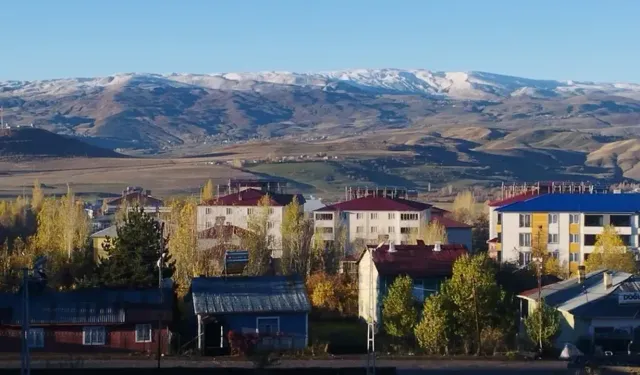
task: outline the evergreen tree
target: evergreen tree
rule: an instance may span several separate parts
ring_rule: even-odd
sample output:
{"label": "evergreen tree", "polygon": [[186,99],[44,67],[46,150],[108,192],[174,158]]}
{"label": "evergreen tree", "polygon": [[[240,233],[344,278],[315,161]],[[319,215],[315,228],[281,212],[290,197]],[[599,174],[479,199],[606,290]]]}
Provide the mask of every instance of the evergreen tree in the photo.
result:
{"label": "evergreen tree", "polygon": [[98,269],[99,283],[107,286],[118,287],[130,286],[135,287],[150,287],[158,285],[158,276],[157,263],[162,253],[166,253],[163,270],[163,279],[172,277],[175,267],[166,247],[168,241],[164,236],[160,223],[144,212],[143,208],[137,207],[128,213],[124,221],[117,229],[117,239],[109,238],[103,246],[107,256],[100,265]]}

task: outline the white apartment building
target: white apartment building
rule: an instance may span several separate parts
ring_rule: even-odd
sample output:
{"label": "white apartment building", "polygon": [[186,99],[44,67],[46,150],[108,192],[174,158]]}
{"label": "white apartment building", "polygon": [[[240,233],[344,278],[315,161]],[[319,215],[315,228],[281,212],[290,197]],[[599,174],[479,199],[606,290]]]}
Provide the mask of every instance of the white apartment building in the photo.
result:
{"label": "white apartment building", "polygon": [[544,194],[495,208],[495,217],[491,221],[492,244],[497,258],[502,262],[517,262],[522,265],[531,262],[532,245],[539,240],[559,260],[561,265],[566,264],[573,273],[589,256],[594,250],[596,239],[606,225],[613,225],[625,244],[633,251],[637,251],[639,244],[638,238],[639,230],[640,194]]}
{"label": "white apartment building", "polygon": [[347,233],[347,238],[349,243],[361,241],[367,244],[378,244],[384,241],[388,241],[398,245],[402,244],[418,232],[420,227],[431,220],[431,205],[424,203],[402,199],[397,199],[379,196],[367,196],[324,207],[314,211],[314,218],[316,235],[320,235],[324,241],[334,241],[339,226],[344,226]]}
{"label": "white apartment building", "polygon": [[268,229],[273,241],[273,257],[279,257],[281,253],[281,226],[285,206],[292,202],[294,198],[297,198],[302,212],[305,200],[301,195],[272,193],[254,188],[248,188],[219,198],[206,204],[199,205],[197,209],[197,223],[198,231],[201,232],[218,225],[224,225],[235,226],[244,229],[248,229],[248,218],[258,210],[261,199],[268,194],[270,199]]}

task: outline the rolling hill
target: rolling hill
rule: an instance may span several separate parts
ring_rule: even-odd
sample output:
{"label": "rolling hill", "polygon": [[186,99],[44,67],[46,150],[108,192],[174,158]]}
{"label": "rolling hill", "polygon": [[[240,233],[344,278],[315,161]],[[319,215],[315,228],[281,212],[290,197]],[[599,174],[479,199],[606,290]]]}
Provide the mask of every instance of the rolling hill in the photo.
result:
{"label": "rolling hill", "polygon": [[114,151],[90,145],[78,140],[55,134],[45,130],[34,128],[19,128],[17,129],[0,129],[0,158],[21,158],[44,157],[74,157],[97,158],[115,158],[124,156]]}

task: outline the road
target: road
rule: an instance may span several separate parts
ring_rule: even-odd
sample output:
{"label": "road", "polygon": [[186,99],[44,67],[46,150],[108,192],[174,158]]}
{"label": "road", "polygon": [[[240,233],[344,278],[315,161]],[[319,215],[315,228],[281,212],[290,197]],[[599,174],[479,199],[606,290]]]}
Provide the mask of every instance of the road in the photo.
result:
{"label": "road", "polygon": [[[376,365],[380,367],[396,367],[399,375],[450,375],[455,374],[488,375],[514,374],[523,375],[543,375],[568,374],[566,362],[554,361],[536,361],[520,362],[514,361],[462,360],[389,360],[379,359]],[[74,367],[95,368],[145,368],[157,366],[156,361],[147,359],[133,360],[126,360],[114,359],[112,360],[76,360],[72,361],[42,360],[32,360],[32,368],[70,368]],[[287,368],[334,367],[363,367],[367,363],[363,360],[356,360],[344,359],[342,360],[284,360],[273,366]],[[192,367],[196,368],[211,367],[253,367],[253,363],[244,361],[186,360],[180,360],[172,359],[163,361],[162,367]],[[19,368],[19,361],[0,361],[0,368]]]}

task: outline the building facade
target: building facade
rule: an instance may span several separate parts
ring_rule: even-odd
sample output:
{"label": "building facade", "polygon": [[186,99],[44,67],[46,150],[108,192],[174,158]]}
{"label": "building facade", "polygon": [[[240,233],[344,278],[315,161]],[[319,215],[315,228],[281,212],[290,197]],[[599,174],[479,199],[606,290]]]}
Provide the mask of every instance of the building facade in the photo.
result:
{"label": "building facade", "polygon": [[639,244],[638,238],[640,202],[640,194],[546,194],[515,202],[496,208],[491,223],[491,230],[495,257],[502,262],[515,262],[524,265],[532,261],[531,251],[538,243],[560,261],[561,265],[567,264],[571,272],[575,272],[594,250],[597,237],[603,230],[604,226],[613,225],[623,241],[630,251],[637,251]]}
{"label": "building facade", "polygon": [[264,196],[269,196],[268,217],[268,233],[272,238],[273,256],[277,258],[281,253],[281,227],[284,214],[284,208],[296,198],[300,206],[300,213],[303,214],[304,196],[297,194],[287,194],[273,193],[255,188],[247,188],[242,190],[199,205],[197,209],[197,232],[205,231],[216,226],[236,226],[247,231],[249,219],[253,215],[259,215],[261,209],[260,203]]}
{"label": "building facade", "polygon": [[314,219],[315,233],[325,241],[332,241],[336,240],[340,230],[345,230],[348,243],[376,244],[386,241],[399,245],[408,242],[419,233],[420,228],[430,221],[431,217],[430,209],[431,205],[425,203],[396,198],[376,196],[367,196],[324,207],[314,211]]}

